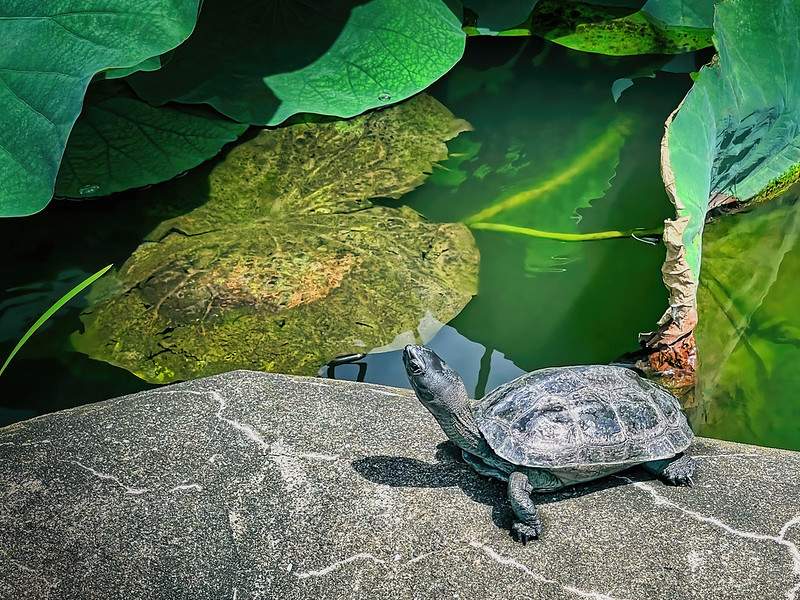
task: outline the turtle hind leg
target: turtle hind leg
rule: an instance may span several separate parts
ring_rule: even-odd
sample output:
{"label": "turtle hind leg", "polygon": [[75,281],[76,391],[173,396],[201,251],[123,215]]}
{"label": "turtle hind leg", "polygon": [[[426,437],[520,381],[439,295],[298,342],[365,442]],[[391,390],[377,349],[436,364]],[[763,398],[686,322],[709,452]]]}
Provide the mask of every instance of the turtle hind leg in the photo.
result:
{"label": "turtle hind leg", "polygon": [[697,462],[692,457],[682,454],[670,459],[660,460],[647,462],[642,465],[646,470],[657,477],[665,483],[680,486],[691,486],[693,483],[693,476],[697,466]]}
{"label": "turtle hind leg", "polygon": [[462,456],[466,463],[472,467],[477,473],[483,476],[503,480],[507,480],[507,474],[502,471],[487,464],[479,458],[465,451],[462,451]]}
{"label": "turtle hind leg", "polygon": [[540,538],[542,530],[542,525],[536,506],[531,498],[533,487],[530,483],[526,474],[520,471],[516,471],[510,474],[508,481],[508,497],[515,515],[515,521],[512,527],[512,531],[515,538],[524,544],[531,540]]}

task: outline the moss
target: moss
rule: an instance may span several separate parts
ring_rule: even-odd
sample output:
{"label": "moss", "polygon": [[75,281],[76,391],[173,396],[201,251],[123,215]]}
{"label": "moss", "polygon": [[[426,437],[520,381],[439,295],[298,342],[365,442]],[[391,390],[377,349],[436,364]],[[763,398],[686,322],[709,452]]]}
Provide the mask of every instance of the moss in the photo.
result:
{"label": "moss", "polygon": [[791,168],[785,173],[769,182],[750,202],[752,204],[758,204],[772,200],[782,195],[800,180],[800,162]]}

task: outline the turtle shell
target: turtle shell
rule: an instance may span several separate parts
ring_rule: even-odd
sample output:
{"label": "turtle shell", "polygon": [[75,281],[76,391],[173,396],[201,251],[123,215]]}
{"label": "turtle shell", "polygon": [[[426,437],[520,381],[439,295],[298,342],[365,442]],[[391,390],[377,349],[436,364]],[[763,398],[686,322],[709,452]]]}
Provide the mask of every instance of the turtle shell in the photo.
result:
{"label": "turtle shell", "polygon": [[687,448],[694,436],[676,398],[664,389],[640,377],[632,370],[615,366],[593,365],[542,369],[526,374],[494,390],[475,405],[474,410],[477,425],[488,443],[498,456],[514,464],[535,467],[560,467],[611,464],[634,464],[671,457]]}

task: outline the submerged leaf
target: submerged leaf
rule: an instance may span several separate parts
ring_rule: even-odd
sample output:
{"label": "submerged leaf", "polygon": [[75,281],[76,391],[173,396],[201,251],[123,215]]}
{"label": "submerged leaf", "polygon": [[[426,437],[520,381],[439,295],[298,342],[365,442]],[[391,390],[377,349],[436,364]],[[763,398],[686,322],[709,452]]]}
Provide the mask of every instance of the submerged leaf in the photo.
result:
{"label": "submerged leaf", "polygon": [[[463,225],[430,223],[413,210],[372,205],[370,197],[397,197],[421,183],[435,162],[447,156],[445,142],[469,126],[424,94],[400,105],[348,121],[298,125],[262,132],[255,138],[233,149],[208,177],[208,203],[189,213],[161,224],[121,268],[115,280],[95,290],[93,307],[83,316],[86,332],[73,338],[76,348],[94,357],[123,367],[151,382],[168,382],[239,368],[310,374],[337,355],[361,352],[390,344],[397,336],[417,329],[421,321],[447,322],[464,307],[476,290],[478,255],[470,232]],[[180,195],[193,188],[185,178],[167,186],[168,193]]]}
{"label": "submerged leaf", "polygon": [[198,0],[179,2],[163,0],[69,0],[58,2],[43,2],[39,0],[17,0],[0,6],[0,39],[4,40],[0,61],[0,112],[4,119],[0,132],[0,180],[3,184],[0,194],[0,216],[24,216],[38,212],[50,202],[59,165],[71,129],[80,112],[83,98],[90,80],[97,73],[113,67],[128,67],[173,48],[189,36],[197,16]]}
{"label": "submerged leaf", "polygon": [[701,240],[707,210],[725,204],[764,200],[774,196],[797,178],[800,159],[800,56],[792,44],[777,44],[776,39],[797,40],[800,35],[800,4],[792,0],[772,0],[754,3],[747,0],[725,0],[716,6],[715,27],[719,59],[702,69],[692,89],[667,124],[662,150],[662,169],[665,185],[676,206],[677,218],[667,224],[665,236],[668,252],[663,279],[670,289],[671,307],[660,323],[661,331],[650,341],[651,345],[669,345],[689,334],[697,321],[695,299],[701,259]]}
{"label": "submerged leaf", "polygon": [[123,84],[107,81],[93,85],[87,95],[82,113],[75,125],[70,136],[56,183],[56,194],[69,197],[103,196],[115,192],[167,180],[216,155],[225,144],[234,140],[246,130],[247,126],[224,119],[211,111],[177,106],[154,107],[133,96]]}
{"label": "submerged leaf", "polygon": [[305,112],[346,117],[403,100],[427,87],[451,68],[463,54],[465,39],[459,20],[441,0],[340,0],[320,2],[293,1],[265,3],[260,0],[237,1],[235,11],[226,0],[205,0],[195,33],[174,53],[169,63],[156,72],[136,74],[129,79],[138,93],[151,102],[160,104],[172,100],[188,103],[208,103],[227,116],[245,123],[276,125],[295,114]]}

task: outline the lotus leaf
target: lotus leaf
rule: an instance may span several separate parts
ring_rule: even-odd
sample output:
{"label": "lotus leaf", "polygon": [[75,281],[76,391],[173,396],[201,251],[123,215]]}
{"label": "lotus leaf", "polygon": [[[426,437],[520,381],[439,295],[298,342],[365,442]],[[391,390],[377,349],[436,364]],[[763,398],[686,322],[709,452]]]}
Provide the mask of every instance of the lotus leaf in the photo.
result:
{"label": "lotus leaf", "polygon": [[153,107],[129,93],[127,86],[118,82],[106,81],[90,86],[81,115],[76,123],[70,136],[56,183],[56,193],[63,196],[74,197],[100,196],[169,179],[217,154],[224,144],[236,139],[248,127],[223,118],[209,110],[198,107],[183,107],[177,106]]}
{"label": "lotus leaf", "polygon": [[159,104],[172,100],[189,103],[207,103],[236,121],[274,125],[299,112],[306,112],[346,117],[402,100],[420,91],[449,70],[463,54],[465,39],[459,20],[441,0],[377,0],[291,1],[266,3],[261,0],[241,0],[234,11],[226,0],[205,0],[195,34],[174,53],[170,61],[156,72],[135,74],[129,79],[138,93],[150,101]]}
{"label": "lotus leaf", "polygon": [[[335,356],[384,346],[425,319],[447,322],[460,311],[476,291],[478,254],[469,230],[464,225],[431,223],[409,208],[375,206],[369,198],[397,197],[421,183],[435,162],[447,156],[446,141],[469,126],[425,94],[394,107],[346,121],[296,125],[264,132],[233,149],[208,177],[208,203],[183,216],[168,220],[158,227],[108,282],[94,289],[91,308],[83,316],[85,333],[72,337],[76,347],[92,356],[123,367],[151,382],[169,382],[239,368],[310,374]],[[171,194],[181,194],[192,188],[191,174],[166,186]]]}
{"label": "lotus leaf", "polygon": [[538,0],[508,0],[501,2],[490,0],[464,0],[463,5],[476,16],[474,25],[470,23],[468,29],[472,35],[495,35],[510,28],[523,25],[528,19]]}
{"label": "lotus leaf", "polygon": [[0,132],[0,179],[4,183],[0,199],[0,216],[23,216],[38,212],[50,201],[59,166],[71,129],[80,112],[84,95],[91,78],[106,69],[129,67],[177,46],[191,33],[197,16],[198,0],[179,2],[168,0],[62,0],[58,2],[43,2],[39,0],[8,0],[0,4],[0,39],[4,40],[0,60],[0,113],[5,117]]}
{"label": "lotus leaf", "polygon": [[648,0],[642,8],[642,12],[651,20],[659,23],[666,27],[684,27],[700,29],[711,29],[713,25],[714,0]]}
{"label": "lotus leaf", "polygon": [[793,44],[777,44],[776,39],[798,39],[800,35],[800,4],[793,0],[772,0],[761,2],[742,0],[725,0],[716,6],[715,19],[716,43],[720,58],[702,69],[693,87],[667,124],[662,150],[662,169],[665,185],[676,207],[677,218],[667,223],[665,237],[668,252],[664,270],[664,281],[670,289],[671,307],[660,322],[662,329],[650,344],[670,344],[690,333],[697,320],[695,299],[701,259],[701,239],[707,211],[719,205],[770,199],[797,178],[800,159],[800,55]]}

